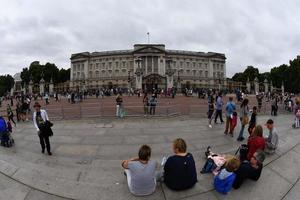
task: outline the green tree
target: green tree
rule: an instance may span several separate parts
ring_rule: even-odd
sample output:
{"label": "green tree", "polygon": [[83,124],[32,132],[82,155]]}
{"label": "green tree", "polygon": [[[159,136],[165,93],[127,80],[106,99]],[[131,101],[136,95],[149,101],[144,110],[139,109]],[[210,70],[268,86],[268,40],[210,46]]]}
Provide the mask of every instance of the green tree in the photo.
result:
{"label": "green tree", "polygon": [[28,68],[23,68],[22,72],[21,73],[22,84],[27,83],[25,84],[29,84],[31,77],[34,84],[35,83],[39,83],[43,75],[43,79],[47,82],[51,82],[50,81],[52,77],[53,82],[56,83],[61,83],[66,81],[70,79],[70,69],[67,70],[63,69],[59,69],[55,64],[51,63],[46,63],[45,65],[41,65],[38,61],[33,61]]}
{"label": "green tree", "polygon": [[2,96],[9,92],[11,88],[12,88],[14,84],[14,80],[12,76],[10,75],[3,75],[5,76],[0,76],[0,96]]}

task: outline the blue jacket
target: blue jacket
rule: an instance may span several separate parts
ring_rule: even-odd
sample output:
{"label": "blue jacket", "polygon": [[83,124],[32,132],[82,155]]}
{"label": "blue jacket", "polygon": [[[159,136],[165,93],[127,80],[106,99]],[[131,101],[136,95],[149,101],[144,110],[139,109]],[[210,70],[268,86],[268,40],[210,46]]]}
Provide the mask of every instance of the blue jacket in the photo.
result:
{"label": "blue jacket", "polygon": [[218,175],[216,176],[215,176],[214,180],[214,184],[215,190],[219,192],[219,193],[226,194],[230,191],[234,182],[236,175],[233,173],[226,178],[222,180],[220,179]]}

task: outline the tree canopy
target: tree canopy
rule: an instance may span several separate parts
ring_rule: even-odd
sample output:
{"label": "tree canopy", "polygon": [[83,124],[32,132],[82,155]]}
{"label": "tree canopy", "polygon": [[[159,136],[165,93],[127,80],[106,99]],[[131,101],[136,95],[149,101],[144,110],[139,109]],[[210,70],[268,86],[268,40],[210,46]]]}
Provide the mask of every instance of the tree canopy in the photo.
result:
{"label": "tree canopy", "polygon": [[9,92],[11,88],[12,88],[14,84],[14,80],[12,76],[10,75],[3,75],[5,76],[0,76],[0,97],[4,95]]}
{"label": "tree canopy", "polygon": [[281,87],[282,83],[283,83],[285,87],[285,91],[291,92],[298,93],[300,92],[300,58],[297,58],[293,60],[290,60],[288,65],[286,64],[281,65],[277,67],[273,67],[270,71],[271,72],[259,73],[259,69],[252,66],[248,66],[244,71],[245,72],[236,73],[232,78],[233,81],[237,81],[246,84],[247,80],[252,81],[257,77],[259,81],[259,82],[263,82],[266,78],[270,83],[272,81],[274,87],[279,88]]}
{"label": "tree canopy", "polygon": [[39,83],[42,77],[46,82],[50,82],[52,78],[53,83],[61,83],[70,80],[70,69],[67,70],[63,69],[58,69],[58,67],[54,64],[50,63],[46,63],[44,66],[37,61],[31,63],[29,67],[23,69],[21,73],[22,84],[25,84],[23,83],[29,84],[29,83],[32,78],[33,83]]}

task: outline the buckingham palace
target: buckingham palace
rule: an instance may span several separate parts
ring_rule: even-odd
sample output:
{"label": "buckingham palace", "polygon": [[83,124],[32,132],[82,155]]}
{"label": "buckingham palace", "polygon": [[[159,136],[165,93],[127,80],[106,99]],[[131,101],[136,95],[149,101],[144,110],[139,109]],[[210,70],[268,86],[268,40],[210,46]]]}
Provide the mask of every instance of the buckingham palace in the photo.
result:
{"label": "buckingham palace", "polygon": [[85,52],[72,54],[70,60],[71,60],[70,87],[84,89],[111,88],[125,88],[142,89],[146,90],[156,88],[154,89],[185,88],[219,87],[225,84],[226,80],[226,59],[225,54],[212,52],[206,52],[178,50],[172,50],[166,49],[164,44],[135,44],[133,49],[125,50],[106,51],[96,52]]}

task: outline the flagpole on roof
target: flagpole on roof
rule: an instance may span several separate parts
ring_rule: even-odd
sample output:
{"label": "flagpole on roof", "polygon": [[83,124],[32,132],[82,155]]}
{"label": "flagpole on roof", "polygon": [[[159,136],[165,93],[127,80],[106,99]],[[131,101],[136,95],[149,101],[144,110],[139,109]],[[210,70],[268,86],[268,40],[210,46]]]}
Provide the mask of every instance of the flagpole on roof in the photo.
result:
{"label": "flagpole on roof", "polygon": [[150,34],[151,33],[147,32],[148,42],[149,45],[150,43]]}

